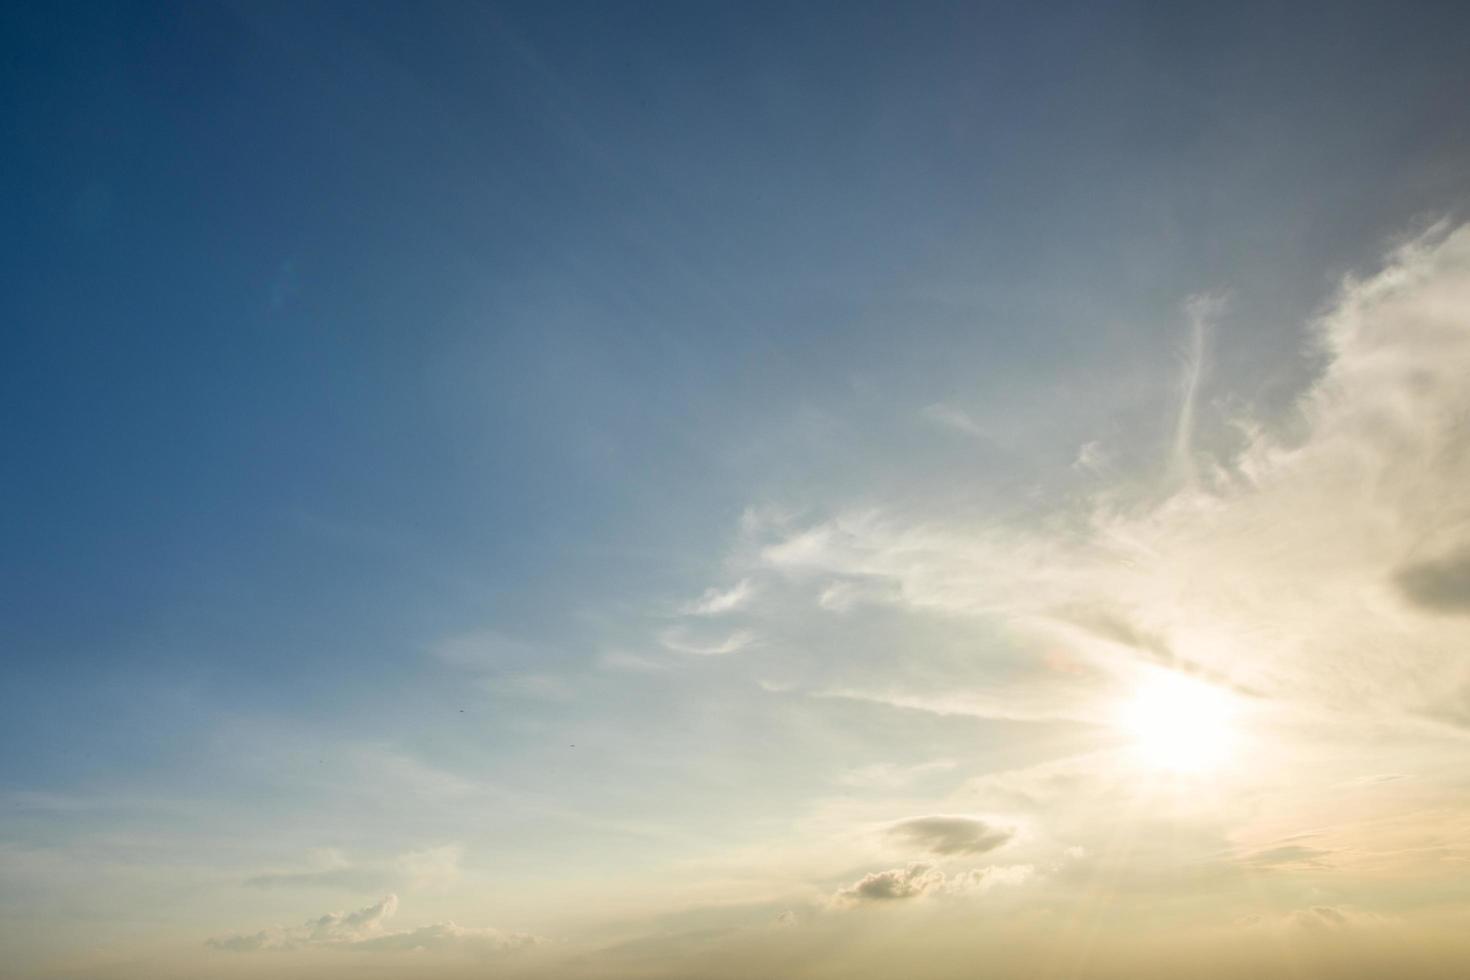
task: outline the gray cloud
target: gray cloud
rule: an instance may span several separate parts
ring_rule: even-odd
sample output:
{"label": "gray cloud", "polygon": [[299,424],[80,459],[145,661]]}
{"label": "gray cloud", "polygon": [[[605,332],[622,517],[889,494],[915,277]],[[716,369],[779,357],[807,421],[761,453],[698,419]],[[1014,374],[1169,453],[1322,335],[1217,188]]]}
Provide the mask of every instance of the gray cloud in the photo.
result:
{"label": "gray cloud", "polygon": [[1013,830],[998,828],[972,817],[935,815],[904,820],[888,828],[887,836],[938,855],[977,854],[993,850],[1008,842],[1013,837]]}
{"label": "gray cloud", "polygon": [[870,902],[887,902],[934,895],[955,899],[978,896],[996,885],[1018,885],[1033,879],[1036,870],[1030,865],[995,866],[974,868],[948,875],[926,863],[914,862],[904,867],[869,873],[851,885],[841,889],[834,895],[834,905],[847,907]]}
{"label": "gray cloud", "polygon": [[897,868],[867,874],[852,885],[839,891],[836,896],[839,903],[851,904],[872,901],[888,901],[912,898],[941,887],[946,879],[944,874],[923,863],[912,863],[904,868]]}
{"label": "gray cloud", "polygon": [[1425,561],[1404,566],[1395,573],[1394,582],[1403,596],[1416,606],[1432,612],[1470,614],[1470,550],[1465,550],[1437,560]]}

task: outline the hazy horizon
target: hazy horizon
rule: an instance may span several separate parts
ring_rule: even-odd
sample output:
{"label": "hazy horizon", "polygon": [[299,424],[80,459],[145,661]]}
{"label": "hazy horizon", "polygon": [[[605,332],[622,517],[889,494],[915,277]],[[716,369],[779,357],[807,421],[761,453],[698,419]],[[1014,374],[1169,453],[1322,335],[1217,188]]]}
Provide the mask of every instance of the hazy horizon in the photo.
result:
{"label": "hazy horizon", "polygon": [[0,651],[0,976],[22,978],[844,978],[1452,980],[1470,972],[1470,23],[1458,4],[405,3],[12,3],[0,12],[0,100],[5,118]]}

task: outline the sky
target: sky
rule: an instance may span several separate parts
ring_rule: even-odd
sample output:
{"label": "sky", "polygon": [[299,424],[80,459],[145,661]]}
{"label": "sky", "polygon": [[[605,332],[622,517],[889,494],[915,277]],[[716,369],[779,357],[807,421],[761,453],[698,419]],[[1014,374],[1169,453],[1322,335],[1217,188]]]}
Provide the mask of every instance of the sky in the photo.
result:
{"label": "sky", "polygon": [[252,3],[7,3],[0,12],[0,667],[0,974],[22,978],[748,978],[1458,978],[1470,967],[1470,450],[1470,25],[1462,4]]}

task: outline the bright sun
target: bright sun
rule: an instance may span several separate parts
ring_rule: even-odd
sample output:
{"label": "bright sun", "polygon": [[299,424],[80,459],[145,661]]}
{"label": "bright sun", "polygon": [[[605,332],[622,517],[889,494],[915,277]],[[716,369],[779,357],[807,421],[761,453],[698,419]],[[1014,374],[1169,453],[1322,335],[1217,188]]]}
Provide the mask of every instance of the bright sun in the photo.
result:
{"label": "bright sun", "polygon": [[1230,694],[1214,686],[1177,673],[1161,672],[1146,680],[1133,697],[1120,707],[1117,724],[1130,737],[1134,754],[1140,763],[1151,769],[1182,774],[1199,774],[1217,769],[1228,761],[1235,749],[1234,700]]}

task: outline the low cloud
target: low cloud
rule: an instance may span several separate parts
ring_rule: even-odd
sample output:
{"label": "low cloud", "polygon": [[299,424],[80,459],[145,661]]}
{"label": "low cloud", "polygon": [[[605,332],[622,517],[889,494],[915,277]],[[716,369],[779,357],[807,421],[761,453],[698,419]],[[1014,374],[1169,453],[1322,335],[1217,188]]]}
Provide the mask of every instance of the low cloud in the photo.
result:
{"label": "low cloud", "polygon": [[333,948],[363,951],[403,951],[445,949],[460,949],[470,951],[499,952],[529,947],[541,941],[537,937],[485,928],[466,928],[451,922],[437,923],[410,930],[394,931],[386,929],[386,922],[396,914],[399,904],[397,896],[391,894],[370,905],[353,912],[332,912],[293,928],[271,927],[254,933],[225,935],[208,939],[206,945],[215,949],[240,953],[311,948]]}
{"label": "low cloud", "polygon": [[937,815],[908,819],[893,825],[887,829],[885,836],[900,843],[944,856],[987,853],[1007,843],[1015,835],[1012,830],[994,827],[979,819],[970,817]]}
{"label": "low cloud", "polygon": [[851,904],[899,900],[913,898],[943,887],[946,875],[929,865],[921,863],[912,863],[907,866],[868,874],[851,885],[838,891],[835,898],[838,904]]}
{"label": "low cloud", "polygon": [[926,896],[942,896],[957,898],[976,896],[996,886],[1021,884],[1032,879],[1035,873],[1032,865],[992,866],[965,870],[948,875],[927,863],[913,862],[904,867],[869,873],[854,883],[837,891],[833,897],[833,906],[847,908],[862,904],[894,902]]}
{"label": "low cloud", "polygon": [[293,928],[272,927],[255,933],[212,938],[206,942],[210,947],[240,952],[274,949],[293,949],[311,946],[342,946],[365,941],[381,934],[384,922],[397,912],[398,896],[390,894],[373,904],[350,913],[332,912]]}

